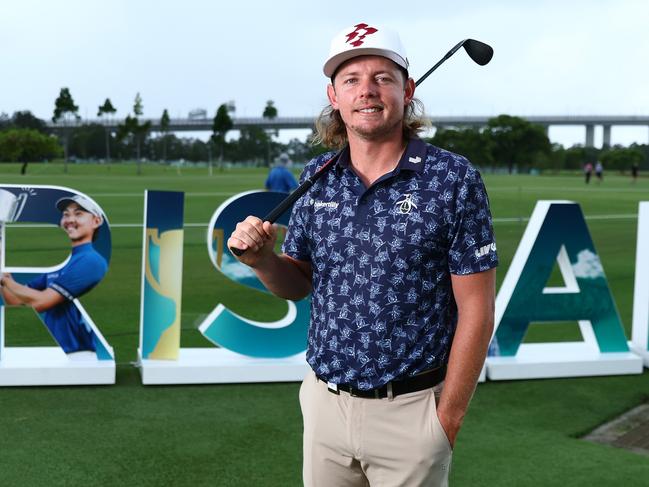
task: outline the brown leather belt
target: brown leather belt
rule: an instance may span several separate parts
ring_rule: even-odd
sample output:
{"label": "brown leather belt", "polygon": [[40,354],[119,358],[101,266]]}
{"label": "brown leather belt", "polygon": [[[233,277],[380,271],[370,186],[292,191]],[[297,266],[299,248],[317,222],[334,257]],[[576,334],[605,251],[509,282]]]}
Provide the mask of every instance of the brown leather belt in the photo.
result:
{"label": "brown leather belt", "polygon": [[426,389],[432,388],[444,380],[446,372],[446,365],[436,369],[428,370],[414,376],[392,381],[378,388],[367,390],[363,390],[352,387],[347,384],[334,384],[316,376],[318,380],[324,382],[331,393],[338,394],[342,391],[348,392],[351,396],[365,398],[375,398],[379,399],[391,396],[395,397],[403,394],[420,391]]}

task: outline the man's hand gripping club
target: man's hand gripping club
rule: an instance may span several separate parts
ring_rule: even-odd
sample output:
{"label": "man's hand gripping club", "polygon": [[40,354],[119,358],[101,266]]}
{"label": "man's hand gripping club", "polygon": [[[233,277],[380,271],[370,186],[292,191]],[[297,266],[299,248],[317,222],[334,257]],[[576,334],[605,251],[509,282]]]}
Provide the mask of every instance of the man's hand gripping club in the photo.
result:
{"label": "man's hand gripping club", "polygon": [[311,283],[312,271],[310,262],[301,261],[283,254],[279,255],[274,252],[278,229],[276,225],[253,216],[249,216],[243,221],[238,223],[227,243],[228,248],[246,250],[239,255],[232,252],[239,261],[251,267],[259,278],[270,292],[279,297],[296,301],[305,298],[311,291]]}
{"label": "man's hand gripping club", "polygon": [[238,223],[234,231],[228,240],[227,245],[228,248],[235,248],[247,251],[240,255],[232,254],[241,262],[253,268],[258,267],[274,253],[274,249],[277,238],[277,229],[275,225],[254,216],[249,216],[243,221]]}

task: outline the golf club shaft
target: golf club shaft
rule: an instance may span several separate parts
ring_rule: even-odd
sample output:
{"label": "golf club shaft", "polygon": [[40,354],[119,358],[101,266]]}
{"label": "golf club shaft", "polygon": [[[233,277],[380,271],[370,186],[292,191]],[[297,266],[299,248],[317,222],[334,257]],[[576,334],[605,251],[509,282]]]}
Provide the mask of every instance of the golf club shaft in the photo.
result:
{"label": "golf club shaft", "polygon": [[466,39],[461,41],[457,44],[441,59],[431,68],[423,75],[416,81],[415,86],[417,86],[421,83],[440,66],[454,54],[458,50],[459,50],[466,41]]}
{"label": "golf club shaft", "polygon": [[[339,157],[342,151],[339,151],[322,166],[310,177],[308,178],[292,192],[269,213],[262,220],[273,223],[305,193],[309,190],[318,179],[323,176]],[[230,250],[237,256],[243,255],[246,250],[230,247]]]}
{"label": "golf club shaft", "polygon": [[268,221],[273,223],[298,199],[311,188],[316,181],[323,175],[339,156],[341,152],[338,152],[321,167],[318,171],[308,178],[269,213],[264,217],[263,221]]}

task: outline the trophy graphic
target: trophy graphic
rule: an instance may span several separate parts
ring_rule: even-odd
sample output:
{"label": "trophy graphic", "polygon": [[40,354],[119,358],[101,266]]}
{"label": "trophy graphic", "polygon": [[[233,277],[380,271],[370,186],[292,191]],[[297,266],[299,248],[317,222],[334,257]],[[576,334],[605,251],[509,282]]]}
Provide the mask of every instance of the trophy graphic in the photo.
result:
{"label": "trophy graphic", "polygon": [[4,273],[5,237],[5,224],[14,222],[19,218],[24,208],[27,199],[28,193],[24,192],[17,196],[11,192],[0,188],[0,274]]}
{"label": "trophy graphic", "polygon": [[17,196],[11,192],[0,188],[0,224],[15,222],[20,216],[25,206],[26,200],[27,202],[28,193],[24,192]]}

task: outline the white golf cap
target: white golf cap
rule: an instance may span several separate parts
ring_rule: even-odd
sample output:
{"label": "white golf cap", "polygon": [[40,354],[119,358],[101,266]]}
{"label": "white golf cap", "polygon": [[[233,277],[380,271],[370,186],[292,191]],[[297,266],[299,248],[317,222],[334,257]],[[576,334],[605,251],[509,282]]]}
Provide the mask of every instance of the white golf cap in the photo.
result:
{"label": "white golf cap", "polygon": [[368,55],[376,55],[388,58],[407,71],[409,64],[405,49],[402,44],[398,33],[388,28],[364,23],[359,23],[342,31],[333,38],[328,58],[323,67],[323,71],[326,76],[331,78],[342,63],[357,56]]}
{"label": "white golf cap", "polygon": [[101,210],[94,202],[87,198],[81,195],[73,195],[66,197],[60,198],[56,203],[56,207],[59,211],[63,212],[67,207],[71,203],[76,203],[80,207],[87,212],[99,217],[104,218]]}

